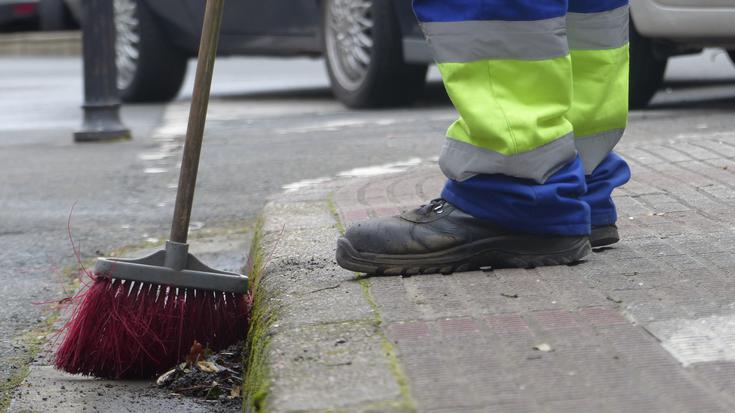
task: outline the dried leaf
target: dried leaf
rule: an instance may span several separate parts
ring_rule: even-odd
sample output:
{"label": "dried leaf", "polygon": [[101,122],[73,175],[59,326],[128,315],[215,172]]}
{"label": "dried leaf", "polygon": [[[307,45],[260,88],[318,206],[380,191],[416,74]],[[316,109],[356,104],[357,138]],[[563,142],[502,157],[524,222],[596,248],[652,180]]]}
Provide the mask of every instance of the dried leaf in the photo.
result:
{"label": "dried leaf", "polygon": [[206,373],[217,373],[222,370],[218,365],[212,362],[208,361],[200,361],[196,364],[198,368],[198,369]]}
{"label": "dried leaf", "polygon": [[157,386],[163,386],[173,375],[177,370],[178,369],[174,368],[161,375],[156,381]]}
{"label": "dried leaf", "polygon": [[234,398],[238,398],[241,397],[241,386],[237,385],[239,386],[234,386],[230,391],[230,397]]}
{"label": "dried leaf", "polygon": [[187,365],[190,366],[197,362],[201,360],[206,360],[205,351],[204,347],[199,342],[195,340],[191,347],[190,351],[186,358]]}

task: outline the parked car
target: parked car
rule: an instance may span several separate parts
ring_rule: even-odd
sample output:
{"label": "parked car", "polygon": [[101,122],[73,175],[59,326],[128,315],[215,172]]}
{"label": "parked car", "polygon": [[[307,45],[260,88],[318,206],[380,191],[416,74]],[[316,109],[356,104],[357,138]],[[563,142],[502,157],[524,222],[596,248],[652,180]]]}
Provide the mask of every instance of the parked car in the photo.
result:
{"label": "parked car", "polygon": [[38,0],[0,0],[0,30],[9,30],[17,28],[24,28],[31,27],[37,24],[38,16]]}
{"label": "parked car", "polygon": [[[334,96],[348,106],[358,108],[411,104],[421,93],[425,83],[427,66],[432,62],[431,53],[421,34],[411,8],[411,0],[239,0],[227,2],[219,53],[225,55],[324,56]],[[124,102],[165,101],[176,96],[183,80],[188,59],[194,55],[197,49],[204,4],[203,0],[114,0],[118,33],[118,82]],[[703,47],[716,47],[735,50],[735,0],[632,0],[631,8],[631,107],[638,108],[646,105],[661,85],[667,59],[674,55],[699,52]],[[70,10],[79,10],[81,0],[65,0]]]}
{"label": "parked car", "polygon": [[632,16],[630,47],[631,62],[630,85],[630,105],[634,108],[645,107],[661,85],[666,67],[668,58],[677,55],[699,53],[704,47],[718,47],[727,50],[731,59],[735,64],[735,0],[631,0],[631,18]]}
{"label": "parked car", "polygon": [[[226,2],[219,52],[222,55],[298,56],[325,56],[334,94],[342,102],[351,107],[372,107],[405,105],[415,100],[422,92],[431,55],[417,26],[410,0],[239,0]],[[203,0],[115,0],[115,15],[118,32],[118,85],[125,102],[166,101],[176,96],[184,79],[188,59],[196,54],[204,8]],[[65,0],[69,9],[78,9],[81,0]]]}
{"label": "parked car", "polygon": [[69,2],[68,4],[63,0],[37,0],[39,5],[39,17],[40,29],[43,31],[55,31],[73,29],[79,28],[79,24],[81,12],[81,1]]}
{"label": "parked car", "polygon": [[[272,0],[266,1],[241,0],[226,2],[219,55],[297,56],[325,56],[333,91],[339,100],[352,107],[374,107],[410,104],[422,91],[431,57],[416,24],[409,1],[375,0]],[[118,31],[117,53],[118,85],[125,102],[167,101],[176,96],[184,79],[188,59],[196,55],[204,8],[203,0],[114,0],[116,27]],[[63,1],[72,15],[78,16],[82,0],[40,0],[51,3]]]}

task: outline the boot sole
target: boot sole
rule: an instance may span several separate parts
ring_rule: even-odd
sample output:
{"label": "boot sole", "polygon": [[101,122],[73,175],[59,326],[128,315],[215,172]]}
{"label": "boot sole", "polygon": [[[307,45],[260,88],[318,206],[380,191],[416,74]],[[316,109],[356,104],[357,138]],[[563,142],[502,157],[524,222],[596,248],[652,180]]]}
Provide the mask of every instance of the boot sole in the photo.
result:
{"label": "boot sole", "polygon": [[602,247],[610,245],[617,243],[620,239],[617,227],[614,225],[608,225],[610,226],[593,227],[591,231],[590,239],[591,247],[596,248]]}
{"label": "boot sole", "polygon": [[579,261],[591,252],[591,246],[588,237],[559,237],[518,236],[514,237],[500,237],[483,240],[441,251],[423,254],[411,254],[399,255],[358,252],[346,237],[341,237],[338,241],[336,256],[337,262],[343,268],[357,272],[375,275],[408,275],[437,273],[448,274],[455,272],[470,271],[485,268],[530,268],[543,266],[572,264]]}

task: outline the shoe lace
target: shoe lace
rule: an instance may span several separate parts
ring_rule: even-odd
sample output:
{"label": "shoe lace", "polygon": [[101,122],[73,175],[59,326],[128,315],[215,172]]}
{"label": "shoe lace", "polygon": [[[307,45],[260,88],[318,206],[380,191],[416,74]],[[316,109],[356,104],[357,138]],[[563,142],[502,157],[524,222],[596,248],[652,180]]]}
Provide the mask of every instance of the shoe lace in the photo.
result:
{"label": "shoe lace", "polygon": [[417,210],[418,213],[422,215],[427,215],[433,212],[441,215],[444,211],[444,207],[448,202],[442,198],[437,198],[432,200],[427,204],[420,206]]}

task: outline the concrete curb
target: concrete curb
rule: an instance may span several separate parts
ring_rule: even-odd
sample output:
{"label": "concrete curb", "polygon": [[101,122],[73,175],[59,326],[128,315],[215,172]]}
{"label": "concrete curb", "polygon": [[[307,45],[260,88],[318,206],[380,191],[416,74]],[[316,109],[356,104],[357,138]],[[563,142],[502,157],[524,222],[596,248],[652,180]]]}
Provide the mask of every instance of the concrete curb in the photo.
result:
{"label": "concrete curb", "polygon": [[337,266],[334,257],[334,244],[341,231],[341,226],[336,219],[329,198],[335,187],[334,183],[278,196],[265,207],[259,246],[264,268],[256,280],[256,309],[250,335],[257,337],[252,344],[246,391],[246,411],[290,412],[335,411],[366,412],[409,412],[415,410],[408,394],[407,385],[391,343],[382,333],[380,316],[370,294],[370,283]]}
{"label": "concrete curb", "polygon": [[62,32],[36,32],[5,34],[0,36],[0,57],[15,56],[77,56],[81,55],[81,32],[77,31],[66,31]]}

